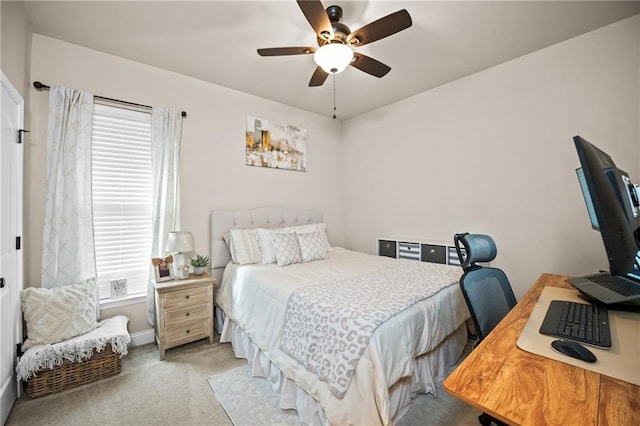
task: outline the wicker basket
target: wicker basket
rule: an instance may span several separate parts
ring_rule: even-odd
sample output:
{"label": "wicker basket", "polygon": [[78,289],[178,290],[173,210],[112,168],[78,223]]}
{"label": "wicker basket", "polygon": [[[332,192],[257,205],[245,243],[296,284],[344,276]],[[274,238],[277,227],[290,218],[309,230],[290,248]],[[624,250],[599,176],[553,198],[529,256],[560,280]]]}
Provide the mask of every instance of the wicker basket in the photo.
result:
{"label": "wicker basket", "polygon": [[54,367],[52,370],[46,369],[39,370],[34,377],[27,379],[27,395],[31,398],[35,398],[39,397],[89,383],[118,374],[121,370],[121,363],[120,354],[113,352],[111,345],[109,343],[102,352],[96,352],[95,348],[94,353],[90,358],[80,362],[73,362],[65,360],[62,365]]}

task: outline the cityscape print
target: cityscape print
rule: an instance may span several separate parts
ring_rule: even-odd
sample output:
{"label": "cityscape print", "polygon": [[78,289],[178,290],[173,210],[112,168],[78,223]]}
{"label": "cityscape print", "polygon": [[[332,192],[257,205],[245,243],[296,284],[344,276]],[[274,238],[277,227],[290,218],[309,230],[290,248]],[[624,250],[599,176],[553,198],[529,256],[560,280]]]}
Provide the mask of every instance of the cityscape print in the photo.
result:
{"label": "cityscape print", "polygon": [[307,130],[292,125],[282,124],[256,117],[247,116],[246,125],[246,165],[300,171],[306,172],[307,166],[306,162]]}

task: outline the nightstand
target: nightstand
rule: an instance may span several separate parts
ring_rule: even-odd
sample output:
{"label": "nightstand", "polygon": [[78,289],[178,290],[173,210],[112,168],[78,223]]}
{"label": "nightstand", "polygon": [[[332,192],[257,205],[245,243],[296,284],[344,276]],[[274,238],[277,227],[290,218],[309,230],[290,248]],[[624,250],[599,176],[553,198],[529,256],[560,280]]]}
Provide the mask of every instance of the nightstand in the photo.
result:
{"label": "nightstand", "polygon": [[159,347],[160,360],[164,359],[166,349],[178,346],[204,338],[208,338],[211,345],[214,340],[213,315],[214,291],[215,278],[208,274],[198,276],[191,274],[188,279],[166,281],[154,284],[155,292],[155,337]]}

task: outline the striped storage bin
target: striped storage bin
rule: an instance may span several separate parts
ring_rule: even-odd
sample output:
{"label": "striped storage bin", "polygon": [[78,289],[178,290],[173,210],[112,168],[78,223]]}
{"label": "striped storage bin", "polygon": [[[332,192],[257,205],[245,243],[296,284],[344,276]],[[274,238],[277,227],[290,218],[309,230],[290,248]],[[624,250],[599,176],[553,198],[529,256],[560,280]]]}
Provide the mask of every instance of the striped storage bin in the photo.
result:
{"label": "striped storage bin", "polygon": [[[451,265],[455,265],[460,266],[461,264],[461,260],[458,255],[456,248],[457,247],[453,247],[449,246],[448,249],[448,264]],[[463,257],[466,253],[464,248],[460,248],[463,255]]]}
{"label": "striped storage bin", "polygon": [[411,242],[398,242],[398,258],[413,260],[420,260],[420,244]]}

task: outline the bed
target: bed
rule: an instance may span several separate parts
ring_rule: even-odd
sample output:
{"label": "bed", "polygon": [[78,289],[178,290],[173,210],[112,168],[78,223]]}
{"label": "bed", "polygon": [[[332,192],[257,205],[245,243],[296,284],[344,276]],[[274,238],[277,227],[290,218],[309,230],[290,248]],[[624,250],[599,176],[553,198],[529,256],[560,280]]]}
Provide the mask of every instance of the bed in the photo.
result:
{"label": "bed", "polygon": [[[319,233],[326,238],[321,211],[268,207],[249,210],[214,211],[211,215],[211,256],[213,272],[218,284],[216,299],[216,323],[222,341],[232,343],[235,356],[246,359],[254,376],[264,377],[280,395],[280,408],[297,410],[300,424],[396,424],[409,409],[412,397],[421,392],[435,394],[437,382],[442,381],[467,344],[466,320],[470,317],[457,282],[462,272],[459,267],[406,260],[391,259],[328,246],[323,258],[280,266],[276,263],[250,262],[233,263],[229,247],[229,232],[236,236],[253,229],[268,230],[286,228],[288,237],[305,234],[311,228],[315,239]],[[303,259],[306,251],[303,240],[299,240]],[[337,312],[350,312],[339,320]],[[235,257],[241,258],[236,248],[232,247]]]}

